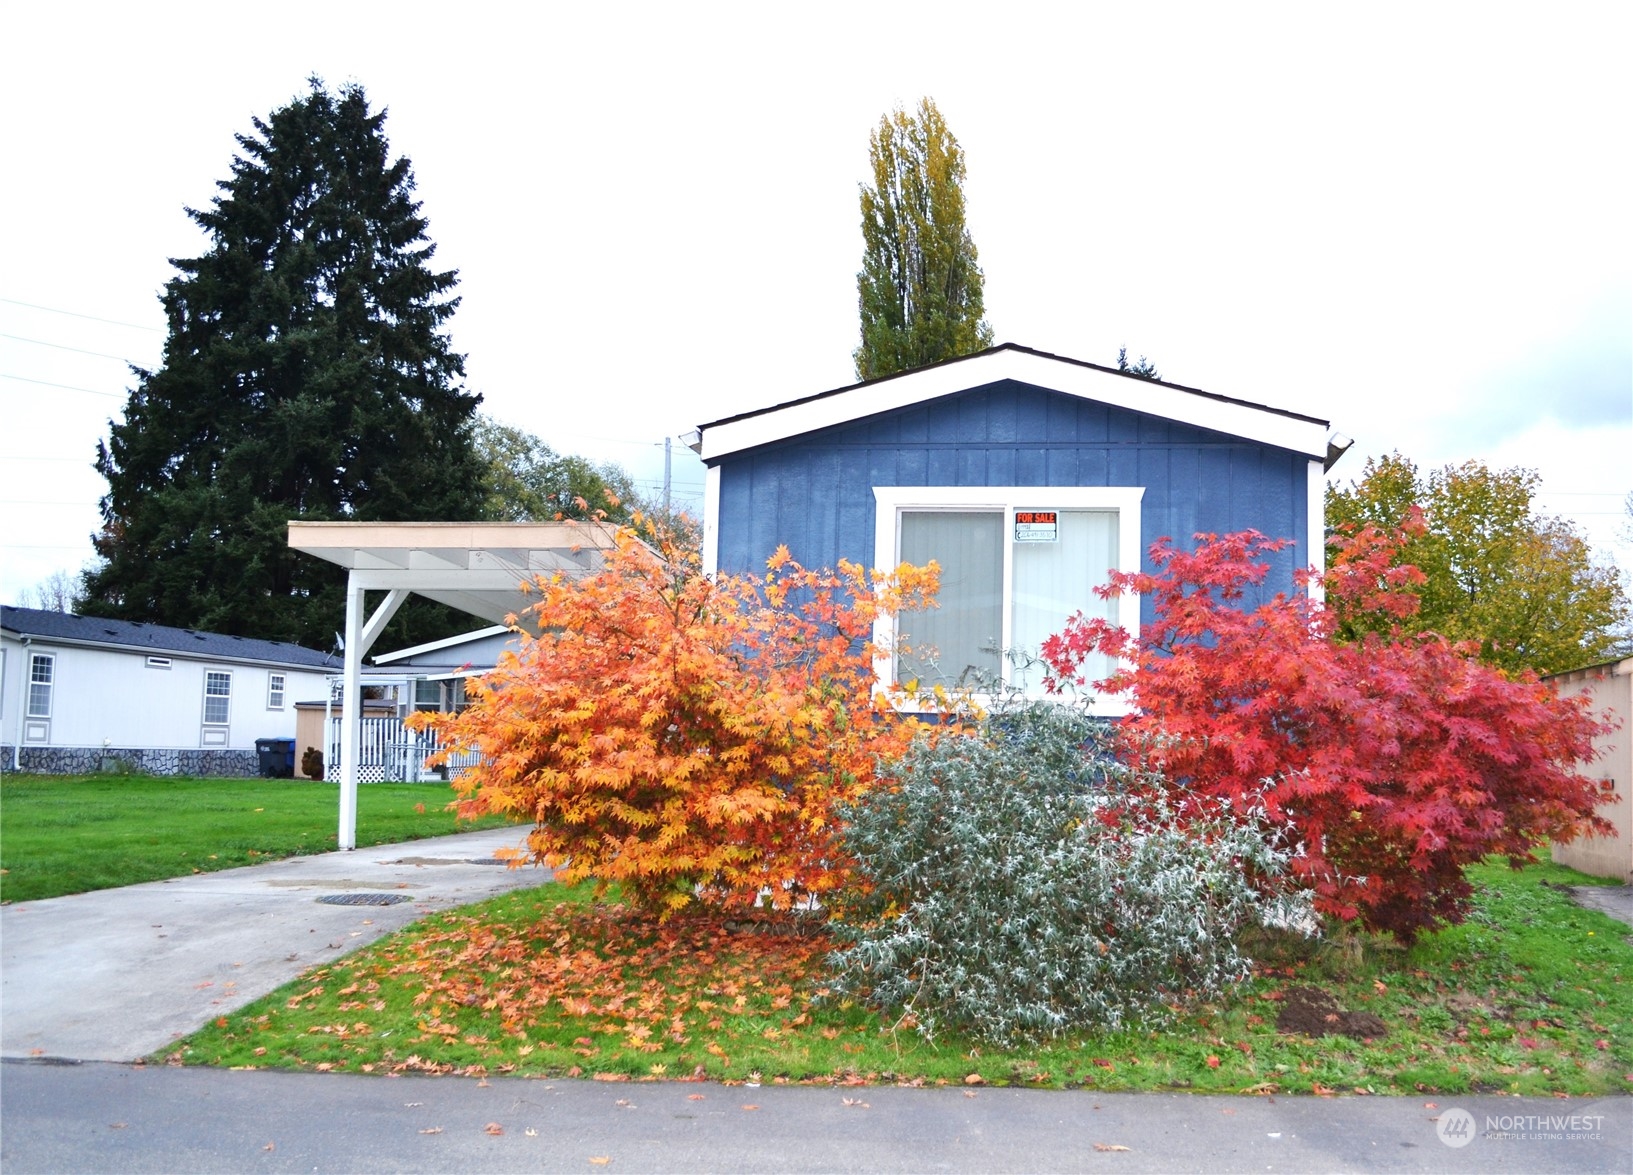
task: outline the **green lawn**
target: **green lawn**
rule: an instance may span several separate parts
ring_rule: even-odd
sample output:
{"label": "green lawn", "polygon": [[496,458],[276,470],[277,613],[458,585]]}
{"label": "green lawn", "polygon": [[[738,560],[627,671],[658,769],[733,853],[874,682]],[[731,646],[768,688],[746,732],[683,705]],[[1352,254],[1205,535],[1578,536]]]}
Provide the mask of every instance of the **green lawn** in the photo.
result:
{"label": "green lawn", "polygon": [[[294,780],[161,778],[138,776],[73,777],[0,774],[0,901],[20,902],[233,867],[300,854],[331,851],[337,843],[338,793],[337,784]],[[445,785],[366,784],[359,787],[357,844],[376,845],[499,825],[500,819],[460,823],[444,808],[453,795]]]}
{"label": "green lawn", "polygon": [[[1193,1007],[1159,1028],[1080,1036],[1006,1052],[947,1035],[927,1042],[910,1025],[834,997],[825,986],[824,939],[747,932],[709,920],[678,918],[662,929],[590,900],[588,887],[524,890],[433,918],[305,976],[267,998],[219,1019],[163,1056],[170,1062],[374,1073],[514,1074],[624,1081],[704,1077],[728,1082],[991,1084],[1196,1092],[1414,1095],[1483,1092],[1596,1096],[1633,1090],[1633,948],[1626,925],[1578,906],[1551,886],[1592,880],[1548,864],[1516,873],[1490,864],[1470,873],[1481,895],[1471,920],[1402,950],[1386,940],[1262,940],[1257,973],[1228,1001]],[[1372,1039],[1278,1031],[1277,1018],[1299,988],[1320,989],[1344,1010],[1378,1016],[1385,1031]]]}

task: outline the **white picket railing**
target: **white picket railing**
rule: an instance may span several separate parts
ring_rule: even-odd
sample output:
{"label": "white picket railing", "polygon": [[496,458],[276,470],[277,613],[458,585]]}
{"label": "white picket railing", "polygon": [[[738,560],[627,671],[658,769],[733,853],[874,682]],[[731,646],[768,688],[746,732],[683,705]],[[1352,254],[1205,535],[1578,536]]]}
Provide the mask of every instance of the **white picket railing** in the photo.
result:
{"label": "white picket railing", "polygon": [[[445,767],[436,769],[427,768],[424,761],[442,745],[434,731],[415,732],[408,729],[402,720],[394,717],[363,717],[357,749],[359,782],[429,782],[454,778],[478,762],[480,757],[472,752],[454,755]],[[330,718],[324,776],[332,782],[340,777],[340,716]]]}

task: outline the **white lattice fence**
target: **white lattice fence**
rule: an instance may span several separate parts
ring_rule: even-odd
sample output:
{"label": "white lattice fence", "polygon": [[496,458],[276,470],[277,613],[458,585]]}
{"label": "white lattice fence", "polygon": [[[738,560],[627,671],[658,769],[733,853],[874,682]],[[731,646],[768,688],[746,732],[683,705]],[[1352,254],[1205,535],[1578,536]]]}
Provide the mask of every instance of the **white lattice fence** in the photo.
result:
{"label": "white lattice fence", "polygon": [[[476,754],[460,754],[453,758],[444,772],[428,769],[424,762],[440,745],[433,732],[415,732],[408,729],[400,718],[367,718],[362,719],[358,748],[358,765],[357,778],[359,782],[423,782],[455,777],[480,760]],[[327,779],[334,781],[340,778],[340,717],[331,718],[328,741],[329,751],[325,761]]]}

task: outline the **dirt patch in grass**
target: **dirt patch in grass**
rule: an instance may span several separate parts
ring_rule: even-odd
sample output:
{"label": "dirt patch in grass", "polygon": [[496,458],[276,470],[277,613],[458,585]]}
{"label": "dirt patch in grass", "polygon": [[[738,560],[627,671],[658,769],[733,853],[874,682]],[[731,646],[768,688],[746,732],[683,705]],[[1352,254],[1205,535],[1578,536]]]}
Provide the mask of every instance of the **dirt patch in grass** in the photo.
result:
{"label": "dirt patch in grass", "polygon": [[1276,1023],[1278,1031],[1316,1037],[1328,1035],[1343,1035],[1358,1040],[1371,1040],[1386,1037],[1390,1031],[1383,1020],[1371,1012],[1345,1011],[1332,995],[1318,988],[1301,986],[1289,989],[1285,994]]}

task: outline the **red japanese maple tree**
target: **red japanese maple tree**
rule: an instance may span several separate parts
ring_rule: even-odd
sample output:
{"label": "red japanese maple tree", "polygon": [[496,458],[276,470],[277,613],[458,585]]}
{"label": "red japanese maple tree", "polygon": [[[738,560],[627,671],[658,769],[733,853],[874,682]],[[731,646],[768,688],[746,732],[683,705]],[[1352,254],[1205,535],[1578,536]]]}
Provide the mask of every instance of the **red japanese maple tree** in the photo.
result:
{"label": "red japanese maple tree", "polygon": [[[1542,842],[1610,828],[1593,814],[1610,790],[1582,773],[1604,724],[1584,699],[1562,698],[1532,675],[1510,678],[1477,660],[1477,649],[1414,630],[1416,568],[1390,566],[1404,533],[1369,528],[1334,540],[1327,574],[1304,573],[1303,584],[1325,586],[1324,603],[1305,591],[1245,607],[1269,569],[1262,557],[1291,545],[1259,534],[1199,535],[1195,551],[1178,550],[1165,538],[1150,550],[1156,573],[1113,573],[1106,594],[1130,590],[1154,597],[1156,621],[1133,640],[1123,628],[1077,615],[1042,648],[1052,690],[1084,682],[1083,665],[1091,652],[1112,654],[1125,666],[1100,687],[1128,695],[1136,710],[1118,731],[1122,752],[1138,765],[1155,769],[1181,795],[1238,801],[1261,796],[1272,818],[1293,827],[1303,849],[1294,869],[1314,891],[1320,911],[1411,941],[1418,933],[1463,919],[1471,892],[1464,867],[1499,852],[1518,868]],[[1387,621],[1351,644],[1334,639],[1338,619],[1364,612]]]}

